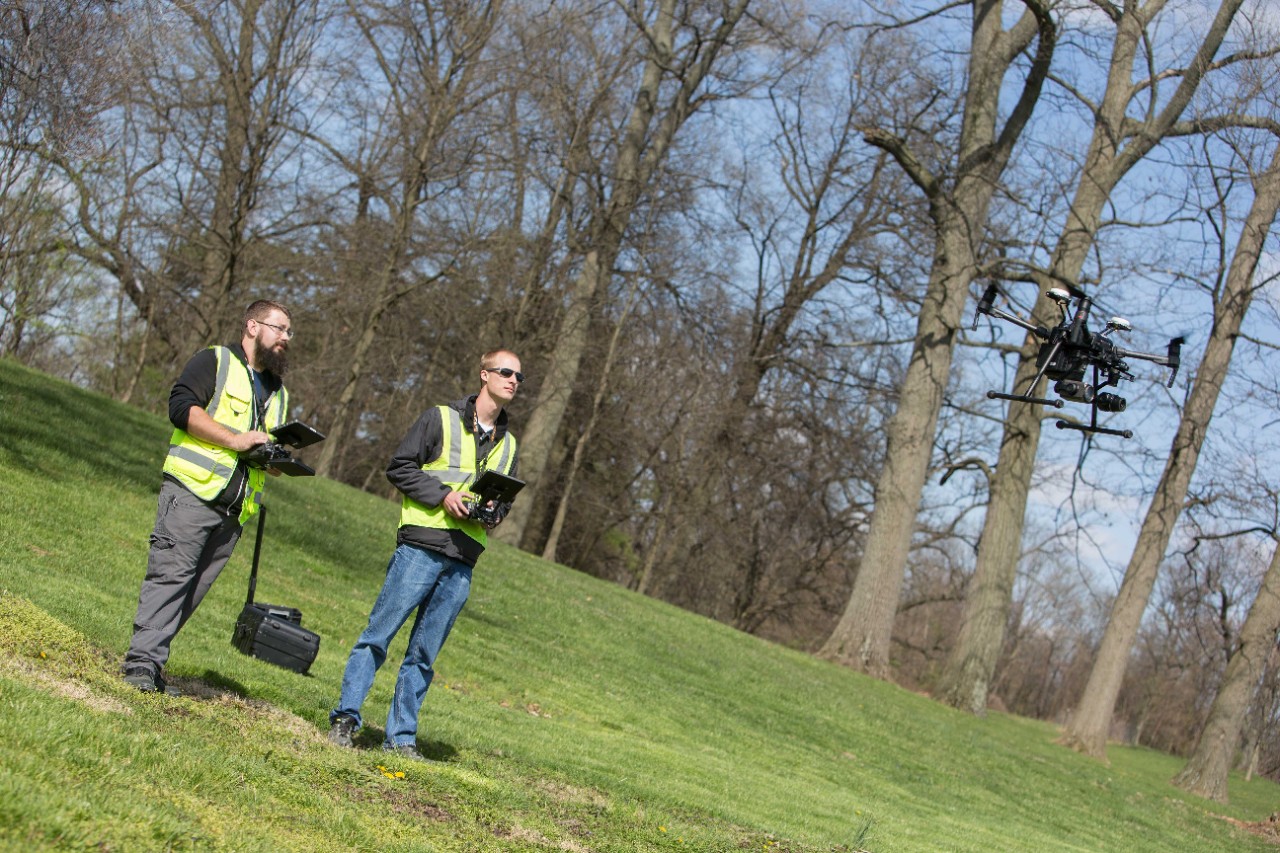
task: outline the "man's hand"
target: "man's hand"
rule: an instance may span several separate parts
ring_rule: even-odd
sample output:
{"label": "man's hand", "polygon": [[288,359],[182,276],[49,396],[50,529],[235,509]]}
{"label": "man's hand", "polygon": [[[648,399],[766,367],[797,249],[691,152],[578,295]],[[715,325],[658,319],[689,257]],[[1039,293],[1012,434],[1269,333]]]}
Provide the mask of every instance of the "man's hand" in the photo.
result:
{"label": "man's hand", "polygon": [[226,446],[239,452],[246,452],[271,441],[271,436],[265,432],[253,430],[240,433],[231,434],[232,443]]}
{"label": "man's hand", "polygon": [[271,436],[264,431],[252,430],[239,433],[234,432],[216,421],[203,409],[193,407],[189,410],[187,432],[204,441],[224,447],[239,453],[244,452],[271,441]]}
{"label": "man's hand", "polygon": [[465,519],[469,517],[470,513],[470,505],[467,498],[471,495],[455,490],[451,490],[442,501],[442,505],[449,514],[458,519]]}

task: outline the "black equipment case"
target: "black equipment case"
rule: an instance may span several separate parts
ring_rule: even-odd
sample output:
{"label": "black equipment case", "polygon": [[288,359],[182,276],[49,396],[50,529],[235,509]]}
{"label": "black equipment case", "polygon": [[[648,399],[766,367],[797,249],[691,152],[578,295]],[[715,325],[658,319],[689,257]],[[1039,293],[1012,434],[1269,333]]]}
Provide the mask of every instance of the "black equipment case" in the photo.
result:
{"label": "black equipment case", "polygon": [[255,603],[256,580],[261,550],[266,509],[265,505],[259,508],[259,520],[246,602],[236,622],[232,637],[232,644],[243,653],[293,671],[305,674],[317,656],[320,639],[319,635],[301,627],[302,613],[297,608]]}

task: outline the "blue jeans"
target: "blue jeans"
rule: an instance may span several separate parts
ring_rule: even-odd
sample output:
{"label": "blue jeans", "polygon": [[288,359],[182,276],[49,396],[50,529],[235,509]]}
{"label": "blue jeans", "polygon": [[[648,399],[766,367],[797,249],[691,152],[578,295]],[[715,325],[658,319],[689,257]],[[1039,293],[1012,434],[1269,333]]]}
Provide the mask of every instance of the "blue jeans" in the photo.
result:
{"label": "blue jeans", "polygon": [[401,543],[391,558],[383,586],[370,614],[368,625],[353,647],[345,669],[338,707],[330,713],[330,722],[340,713],[355,718],[358,727],[363,724],[359,710],[372,686],[376,672],[385,661],[390,643],[413,611],[417,610],[404,660],[399,671],[386,725],[386,744],[394,746],[415,743],[419,711],[434,675],[434,662],[469,595],[472,567],[431,550]]}

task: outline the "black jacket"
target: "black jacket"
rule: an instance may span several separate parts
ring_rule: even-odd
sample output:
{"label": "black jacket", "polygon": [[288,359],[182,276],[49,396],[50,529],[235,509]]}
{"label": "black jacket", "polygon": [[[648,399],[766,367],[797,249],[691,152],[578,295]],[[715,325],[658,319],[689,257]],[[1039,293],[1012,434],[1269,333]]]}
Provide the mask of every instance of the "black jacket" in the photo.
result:
{"label": "black jacket", "polygon": [[[432,407],[424,412],[406,434],[392,458],[386,472],[388,480],[403,494],[428,507],[438,507],[450,490],[433,473],[421,470],[423,465],[439,457],[443,447],[443,426],[438,408]],[[413,525],[399,527],[397,544],[410,544],[439,552],[473,567],[485,548],[461,530],[444,530]],[[500,412],[493,431],[486,441],[475,432],[475,394],[467,398],[449,403],[450,407],[461,413],[463,423],[472,426],[471,436],[476,442],[477,460],[482,458],[508,433],[508,418],[505,410]],[[509,508],[509,504],[499,507],[499,518],[504,517]],[[516,475],[517,458],[512,462],[511,475]]]}

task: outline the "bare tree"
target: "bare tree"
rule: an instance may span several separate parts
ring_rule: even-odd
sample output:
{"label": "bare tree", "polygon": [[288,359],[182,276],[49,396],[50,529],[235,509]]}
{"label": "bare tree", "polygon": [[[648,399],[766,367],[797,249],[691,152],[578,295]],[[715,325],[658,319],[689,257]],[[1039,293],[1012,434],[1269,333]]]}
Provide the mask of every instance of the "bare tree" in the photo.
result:
{"label": "bare tree", "polygon": [[[1048,6],[1037,0],[1024,0],[1025,12],[1009,30],[1004,29],[1003,0],[978,0],[972,4],[972,23],[962,123],[950,161],[931,168],[927,157],[915,147],[934,143],[922,127],[907,127],[905,136],[883,127],[865,130],[866,140],[890,153],[925,197],[935,232],[932,263],[906,374],[899,388],[898,406],[887,427],[885,464],[875,491],[876,507],[857,577],[840,620],[820,654],[882,678],[888,675],[890,642],[912,534],[969,284],[979,269],[989,209],[1005,169],[1037,103],[1050,68],[1058,31]],[[1016,74],[1022,77],[1016,101],[1002,120],[999,98]],[[1035,52],[1028,66],[1020,65],[1021,56],[1035,43]]]}
{"label": "bare tree", "polygon": [[1261,284],[1256,277],[1258,262],[1280,206],[1280,149],[1276,150],[1268,167],[1254,176],[1254,198],[1224,278],[1215,289],[1211,332],[1158,485],[1143,522],[1135,549],[1127,568],[1084,695],[1063,734],[1064,742],[1090,755],[1104,757],[1111,718],[1129,654],[1159,566],[1181,510],[1230,362],[1248,307]]}
{"label": "bare tree", "polygon": [[[227,317],[237,315],[254,276],[249,268],[254,251],[261,247],[277,222],[262,222],[277,201],[267,189],[289,129],[297,84],[305,71],[315,38],[315,0],[268,3],[263,0],[239,0],[206,9],[197,3],[178,6],[187,19],[194,54],[186,57],[197,63],[208,63],[215,76],[184,80],[182,68],[154,69],[149,107],[153,116],[162,117],[175,111],[197,120],[193,126],[172,125],[167,131],[187,157],[189,186],[177,203],[183,215],[180,226],[174,229],[162,272],[178,302],[166,307],[181,326],[168,328],[179,352],[188,352],[209,341]],[[149,303],[160,295],[129,285],[127,291],[142,313],[156,316]]]}
{"label": "bare tree", "polygon": [[1191,792],[1219,802],[1228,802],[1227,779],[1237,748],[1247,709],[1274,648],[1280,625],[1280,546],[1274,550],[1268,570],[1240,634],[1238,647],[1228,663],[1227,669],[1194,752],[1184,768],[1173,779],[1174,784]]}
{"label": "bare tree", "polygon": [[1083,592],[1079,579],[1079,569],[1071,555],[1044,550],[1035,552],[1023,562],[1004,647],[993,681],[990,702],[992,706],[1014,713],[1041,719],[1054,719],[1065,705],[1064,695],[1073,697],[1086,676],[1092,648],[1101,632],[1104,614],[1093,600]]}
{"label": "bare tree", "polygon": [[[750,241],[750,277],[728,284],[743,330],[724,362],[728,389],[707,444],[704,466],[715,468],[696,503],[714,506],[715,527],[729,532],[737,541],[724,543],[724,553],[735,553],[737,571],[726,585],[733,600],[732,624],[753,632],[778,621],[802,599],[812,601],[819,586],[834,586],[865,513],[865,501],[844,502],[833,495],[860,491],[844,487],[848,479],[862,484],[877,461],[869,386],[881,353],[893,345],[879,339],[887,324],[880,312],[904,313],[904,298],[895,278],[915,255],[901,248],[921,229],[921,209],[903,201],[903,177],[882,150],[863,144],[857,126],[902,55],[889,42],[855,45],[838,40],[828,46],[818,33],[796,69],[768,87],[772,118],[763,152],[745,151],[725,194],[735,227]],[[769,504],[795,519],[781,537],[770,514],[758,517],[762,504],[737,498],[736,494],[769,493]],[[803,425],[812,445],[792,443],[787,420]],[[822,425],[824,417],[843,425],[837,437]],[[871,330],[867,340],[849,340],[861,329]],[[820,460],[820,470],[802,470]]]}
{"label": "bare tree", "polygon": [[[375,91],[384,92],[387,114],[380,119],[381,132],[362,140],[362,147],[351,153],[340,148],[345,139],[327,146],[359,190],[354,222],[346,236],[350,255],[347,274],[360,298],[355,301],[361,314],[353,343],[344,350],[345,370],[328,413],[328,438],[316,465],[317,473],[334,474],[336,460],[361,413],[355,399],[370,370],[369,361],[386,315],[410,295],[442,280],[452,264],[424,250],[421,232],[423,215],[442,188],[461,184],[472,139],[458,130],[465,117],[492,98],[496,89],[493,76],[485,73],[483,60],[504,4],[501,0],[477,4],[425,1],[406,4],[349,3],[349,16],[363,39],[364,56],[376,70]],[[363,109],[354,118],[364,121]]]}
{"label": "bare tree", "polygon": [[95,0],[62,0],[58,2],[11,2],[0,5],[0,354],[36,360],[43,367],[53,338],[67,331],[60,317],[85,298],[85,288],[64,250],[69,236],[60,215],[62,189],[55,170],[43,151],[69,156],[92,149],[99,134],[99,115],[112,104],[112,48],[119,20],[112,3]]}
{"label": "bare tree", "polygon": [[[114,279],[124,297],[168,350],[159,354],[142,343],[121,397],[129,398],[145,360],[155,359],[169,373],[173,360],[222,334],[243,308],[242,300],[271,275],[275,243],[297,223],[285,190],[303,164],[291,161],[288,130],[296,103],[298,82],[307,65],[317,34],[316,0],[269,3],[248,0],[215,4],[185,4],[162,8],[146,3],[122,23],[113,83],[117,107],[109,116],[120,142],[86,156],[46,147],[39,151],[71,185],[69,215],[75,231],[66,249]],[[91,359],[112,368],[97,341]]]}
{"label": "bare tree", "polygon": [[741,46],[737,31],[750,0],[728,0],[710,8],[686,6],[671,0],[661,0],[652,7],[621,5],[630,22],[643,35],[640,76],[627,119],[616,142],[611,169],[600,188],[604,197],[580,236],[580,267],[570,292],[540,390],[538,404],[523,431],[521,471],[530,484],[501,529],[502,537],[535,548],[541,545],[525,538],[530,511],[548,485],[545,476],[590,337],[591,318],[596,300],[605,292],[635,212],[654,175],[668,156],[682,126],[701,108],[722,96],[712,83],[717,62]]}

